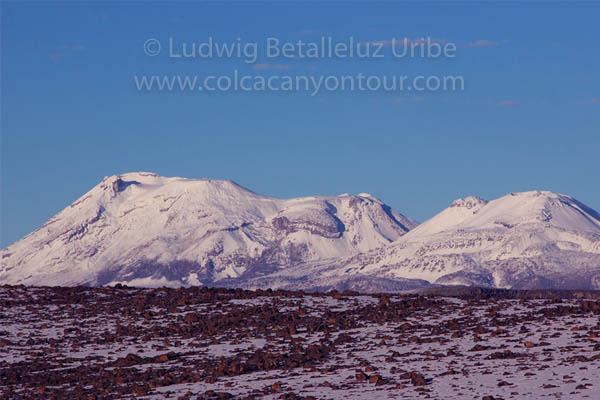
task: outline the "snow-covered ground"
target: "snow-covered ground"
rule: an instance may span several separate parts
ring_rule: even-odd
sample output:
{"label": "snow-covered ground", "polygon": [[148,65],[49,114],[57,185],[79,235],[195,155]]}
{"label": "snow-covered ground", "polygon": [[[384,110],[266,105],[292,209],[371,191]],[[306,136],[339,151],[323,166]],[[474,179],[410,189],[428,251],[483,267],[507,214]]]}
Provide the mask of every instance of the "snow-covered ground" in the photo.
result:
{"label": "snow-covered ground", "polygon": [[312,294],[278,291],[254,291],[195,288],[182,289],[68,288],[4,287],[0,287],[0,393],[9,398],[71,398],[95,395],[99,398],[180,398],[228,398],[403,399],[410,398],[479,399],[483,397],[526,399],[540,398],[595,399],[600,388],[600,293],[594,292],[557,293],[553,292],[516,292],[510,297],[471,292],[458,297],[410,294],[404,295]]}

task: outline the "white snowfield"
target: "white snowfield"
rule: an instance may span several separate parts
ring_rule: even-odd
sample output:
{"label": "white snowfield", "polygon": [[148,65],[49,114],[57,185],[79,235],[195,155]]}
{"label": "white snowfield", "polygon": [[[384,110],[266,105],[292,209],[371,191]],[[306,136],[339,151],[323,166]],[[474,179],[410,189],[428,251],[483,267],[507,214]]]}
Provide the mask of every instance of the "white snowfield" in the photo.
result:
{"label": "white snowfield", "polygon": [[542,191],[513,193],[489,202],[476,197],[456,200],[451,206],[421,225],[391,209],[378,199],[368,194],[302,198],[283,200],[256,194],[230,181],[171,178],[140,172],[107,177],[101,183],[34,232],[0,252],[0,283],[36,285],[99,285],[123,283],[132,286],[169,286],[214,285],[251,288],[322,289],[353,289],[365,291],[395,291],[426,286],[433,283],[522,288],[557,288],[600,289],[600,214],[569,196]]}
{"label": "white snowfield", "polygon": [[356,196],[309,197],[284,200],[256,194],[230,181],[201,179],[166,178],[150,173],[139,172],[107,177],[98,185],[50,220],[39,229],[1,251],[0,283],[36,285],[98,285],[122,282],[142,286],[173,286],[192,285],[239,277],[244,274],[262,274],[301,263],[336,259],[381,247],[395,240],[417,225],[415,221],[397,213],[377,199],[367,194]]}
{"label": "white snowfield", "polygon": [[520,193],[512,193],[490,202],[474,197],[457,200],[449,207],[384,248],[353,257],[344,262],[344,270],[348,273],[372,274],[382,277],[396,277],[424,279],[432,283],[489,286],[512,288],[547,287],[600,288],[600,214],[569,196],[545,191],[531,191]]}

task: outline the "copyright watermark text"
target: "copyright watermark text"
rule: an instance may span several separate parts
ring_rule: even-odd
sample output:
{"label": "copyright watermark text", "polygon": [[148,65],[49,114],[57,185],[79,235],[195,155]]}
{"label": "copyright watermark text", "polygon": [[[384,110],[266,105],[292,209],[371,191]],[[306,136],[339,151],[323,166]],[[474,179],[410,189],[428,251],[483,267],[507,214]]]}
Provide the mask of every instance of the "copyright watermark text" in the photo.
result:
{"label": "copyright watermark text", "polygon": [[405,75],[367,75],[360,73],[353,75],[273,75],[268,76],[243,74],[235,69],[231,74],[199,76],[195,75],[135,75],[134,80],[137,91],[176,92],[228,92],[232,91],[241,92],[304,92],[314,96],[324,92],[344,91],[355,92],[395,92],[410,91],[423,92],[448,91],[452,92],[464,90],[465,84],[463,76],[447,75],[442,76],[432,75],[427,76],[419,75],[412,77]]}
{"label": "copyright watermark text", "polygon": [[[453,43],[428,37],[412,39],[407,38],[373,41],[358,40],[352,36],[342,40],[335,40],[329,35],[310,41],[303,40],[287,41],[270,36],[260,42],[243,40],[239,37],[230,41],[220,41],[210,36],[202,41],[184,41],[171,37],[164,40],[149,38],[143,42],[143,53],[150,58],[164,57],[171,61],[186,60],[200,60],[205,62],[232,59],[254,67],[258,72],[250,75],[237,68],[224,73],[199,75],[167,74],[133,75],[136,90],[140,92],[302,92],[315,96],[324,92],[342,91],[357,92],[433,92],[437,91],[456,92],[465,90],[465,81],[462,75],[434,74],[425,75],[373,74],[362,73],[316,74],[309,75],[289,73],[285,75],[273,74],[273,70],[292,70],[290,63],[300,63],[305,60],[377,60],[389,57],[394,60],[411,59],[435,60],[440,59],[452,59],[456,57],[457,46]],[[273,63],[272,60],[286,60]]]}
{"label": "copyright watermark text", "polygon": [[298,59],[379,59],[389,57],[400,59],[405,58],[422,58],[426,59],[447,58],[455,58],[457,49],[453,42],[444,43],[428,37],[424,38],[410,39],[406,38],[375,41],[359,41],[351,36],[347,40],[337,41],[330,37],[324,36],[317,40],[311,41],[298,40],[294,41],[283,41],[275,37],[267,37],[264,42],[251,41],[246,43],[240,37],[232,41],[224,42],[218,41],[211,37],[204,41],[181,41],[169,36],[163,53],[163,45],[157,38],[150,38],[145,41],[143,47],[144,52],[147,56],[154,57],[162,53],[172,59],[214,59],[233,58],[242,59],[247,63],[251,64],[256,62],[260,56],[269,59],[277,58]]}

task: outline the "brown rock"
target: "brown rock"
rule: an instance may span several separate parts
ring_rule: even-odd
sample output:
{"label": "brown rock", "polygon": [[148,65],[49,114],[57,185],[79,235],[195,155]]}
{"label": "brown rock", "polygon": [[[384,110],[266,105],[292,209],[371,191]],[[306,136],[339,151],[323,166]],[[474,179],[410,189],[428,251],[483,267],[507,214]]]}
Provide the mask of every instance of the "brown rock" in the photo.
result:
{"label": "brown rock", "polygon": [[423,375],[417,372],[413,371],[414,372],[406,372],[400,375],[400,379],[405,380],[410,379],[412,384],[415,386],[423,386],[427,384],[427,382]]}
{"label": "brown rock", "polygon": [[358,382],[362,382],[367,381],[370,377],[363,372],[361,371],[360,371],[356,373],[356,379]]}

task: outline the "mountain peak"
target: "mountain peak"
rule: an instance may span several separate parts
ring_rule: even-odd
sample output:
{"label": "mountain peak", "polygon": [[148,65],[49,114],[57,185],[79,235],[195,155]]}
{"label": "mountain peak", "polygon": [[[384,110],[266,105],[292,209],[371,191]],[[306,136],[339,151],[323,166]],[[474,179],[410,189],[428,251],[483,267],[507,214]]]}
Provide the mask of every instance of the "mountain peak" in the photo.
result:
{"label": "mountain peak", "polygon": [[197,182],[202,182],[212,184],[237,186],[238,187],[243,187],[232,180],[226,179],[198,178],[168,177],[159,175],[157,173],[142,171],[137,172],[128,172],[104,177],[101,183],[110,182],[119,179],[126,181],[137,181],[143,184],[163,184],[171,182],[186,182],[190,183]]}
{"label": "mountain peak", "polygon": [[17,283],[58,285],[83,284],[100,285],[119,280],[125,282],[168,282],[173,285],[212,284],[220,280],[238,278],[244,274],[259,275],[307,262],[314,262],[356,254],[386,245],[404,234],[417,224],[373,197],[319,196],[290,199],[279,199],[255,193],[229,180],[165,177],[149,172],[131,172],[106,177],[96,186],[37,230],[1,252],[0,283]]}
{"label": "mountain peak", "polygon": [[565,230],[582,231],[597,231],[600,227],[600,215],[594,210],[570,196],[549,191],[534,191],[511,193],[489,203],[470,224],[481,226],[485,223],[496,223],[500,221],[512,226],[519,224],[544,224]]}
{"label": "mountain peak", "polygon": [[477,196],[469,196],[464,198],[453,201],[450,207],[463,207],[468,209],[472,209],[477,207],[486,205],[489,202]]}
{"label": "mountain peak", "polygon": [[531,191],[515,192],[511,192],[505,196],[520,197],[524,197],[537,198],[541,197],[546,198],[559,198],[564,196],[569,197],[569,196],[557,193],[547,190],[529,190]]}
{"label": "mountain peak", "polygon": [[542,274],[546,282],[570,278],[574,268],[586,272],[581,277],[589,287],[600,287],[600,271],[595,285],[595,271],[600,255],[600,214],[572,197],[547,191],[511,193],[489,202],[473,195],[458,200],[421,225],[396,212],[371,194],[326,196],[280,199],[256,194],[229,180],[165,177],[149,172],[131,172],[106,177],[95,187],[34,232],[0,252],[0,283],[50,285],[99,285],[120,283],[141,286],[221,285],[255,287],[300,287],[322,286],[335,276],[347,279],[391,278],[396,279],[425,279],[432,283],[472,283],[508,287],[535,283],[532,277]]}
{"label": "mountain peak", "polygon": [[357,197],[369,199],[378,203],[383,204],[383,201],[371,194],[367,193],[359,193],[357,196]]}
{"label": "mountain peak", "polygon": [[398,239],[394,244],[368,255],[340,266],[340,270],[354,270],[367,271],[381,277],[424,279],[431,283],[473,285],[520,288],[537,288],[542,287],[599,289],[600,285],[600,217],[599,213],[570,196],[546,191],[530,191],[518,193],[512,193],[488,202],[472,196],[455,201],[452,205]]}

